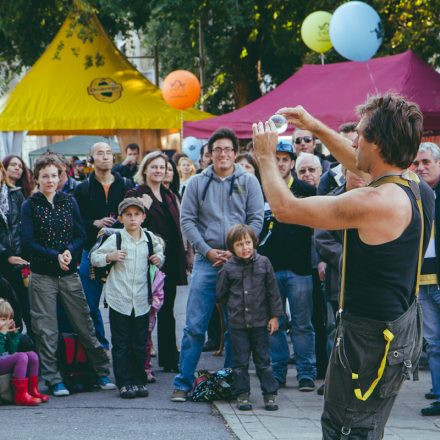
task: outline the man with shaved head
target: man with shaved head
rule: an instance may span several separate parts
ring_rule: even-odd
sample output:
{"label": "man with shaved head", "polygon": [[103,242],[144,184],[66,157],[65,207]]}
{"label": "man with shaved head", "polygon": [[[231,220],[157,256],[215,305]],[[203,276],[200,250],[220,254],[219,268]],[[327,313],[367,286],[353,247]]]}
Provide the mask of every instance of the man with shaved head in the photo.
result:
{"label": "man with shaved head", "polygon": [[96,335],[99,341],[105,349],[109,350],[109,343],[105,336],[103,321],[99,309],[99,305],[102,289],[102,282],[95,280],[91,280],[89,274],[89,254],[91,247],[95,244],[99,230],[104,227],[111,227],[115,221],[118,214],[118,205],[123,200],[127,190],[132,188],[132,181],[112,172],[114,162],[113,153],[110,146],[104,142],[98,142],[91,146],[89,162],[94,165],[94,170],[87,179],[80,184],[75,190],[74,195],[78,203],[87,234],[87,238],[84,247],[80,268],[80,277],[90,310],[91,316],[95,325]]}

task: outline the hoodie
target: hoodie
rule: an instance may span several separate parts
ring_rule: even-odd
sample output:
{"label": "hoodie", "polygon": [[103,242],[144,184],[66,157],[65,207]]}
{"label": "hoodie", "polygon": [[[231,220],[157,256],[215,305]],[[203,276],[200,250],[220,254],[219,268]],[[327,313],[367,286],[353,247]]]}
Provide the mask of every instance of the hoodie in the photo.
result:
{"label": "hoodie", "polygon": [[212,164],[201,173],[193,176],[188,183],[182,200],[181,213],[181,224],[182,232],[194,247],[196,251],[204,256],[212,249],[226,249],[226,236],[229,229],[238,223],[247,224],[259,235],[263,225],[264,209],[264,203],[262,191],[259,183],[255,176],[246,172],[240,165],[235,164],[234,172],[223,180],[215,173]]}

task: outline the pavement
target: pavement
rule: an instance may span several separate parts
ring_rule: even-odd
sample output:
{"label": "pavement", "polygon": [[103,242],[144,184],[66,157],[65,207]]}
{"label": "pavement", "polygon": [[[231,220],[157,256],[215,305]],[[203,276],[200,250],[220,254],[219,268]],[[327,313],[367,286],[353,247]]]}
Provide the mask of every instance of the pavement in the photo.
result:
{"label": "pavement", "polygon": [[[143,440],[150,438],[164,440],[262,440],[281,439],[298,440],[321,439],[320,421],[323,399],[314,392],[300,392],[295,378],[295,366],[290,366],[286,387],[279,390],[278,398],[279,410],[275,412],[264,411],[262,398],[255,372],[251,370],[251,400],[255,409],[247,412],[237,411],[234,402],[194,403],[190,402],[176,403],[169,401],[174,374],[157,371],[157,383],[149,385],[150,397],[141,399],[122,400],[116,391],[98,391],[51,399],[49,403],[35,407],[0,406],[1,439],[14,438],[20,440],[118,440],[125,438],[132,440]],[[440,417],[422,417],[419,409],[430,404],[423,396],[431,388],[430,376],[427,371],[421,371],[419,382],[407,381],[399,394],[386,429],[385,440],[440,440]],[[187,288],[179,288],[175,307],[178,341],[180,343],[185,318]],[[198,368],[214,371],[223,366],[224,357],[215,357],[210,353],[203,353]],[[102,309],[107,333],[109,336],[107,309]],[[158,362],[153,357],[153,366]],[[317,387],[323,382],[317,380]]]}
{"label": "pavement", "polygon": [[[253,371],[251,375],[251,401],[253,405],[253,411],[239,411],[236,407],[234,402],[215,402],[214,404],[234,434],[241,440],[321,440],[320,418],[323,404],[323,397],[318,395],[314,392],[300,392],[295,377],[296,372],[294,368],[289,370],[287,386],[279,390],[277,402],[280,410],[273,412],[265,411],[257,377]],[[424,398],[424,393],[430,390],[430,374],[426,371],[420,371],[420,380],[416,382],[410,381],[405,382],[402,389],[397,398],[385,431],[384,440],[440,440],[440,417],[424,417],[420,415],[420,408],[429,405],[429,401]],[[317,381],[317,387],[323,382]]]}

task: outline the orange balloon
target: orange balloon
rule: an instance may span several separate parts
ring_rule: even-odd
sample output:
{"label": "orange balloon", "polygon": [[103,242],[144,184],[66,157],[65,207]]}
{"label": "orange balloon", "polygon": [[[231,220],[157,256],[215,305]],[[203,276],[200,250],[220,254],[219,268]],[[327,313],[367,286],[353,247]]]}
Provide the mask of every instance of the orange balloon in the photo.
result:
{"label": "orange balloon", "polygon": [[198,78],[191,72],[184,70],[176,70],[167,75],[162,85],[162,91],[165,101],[174,108],[183,110],[193,106],[193,105],[198,99],[200,95],[200,84]]}

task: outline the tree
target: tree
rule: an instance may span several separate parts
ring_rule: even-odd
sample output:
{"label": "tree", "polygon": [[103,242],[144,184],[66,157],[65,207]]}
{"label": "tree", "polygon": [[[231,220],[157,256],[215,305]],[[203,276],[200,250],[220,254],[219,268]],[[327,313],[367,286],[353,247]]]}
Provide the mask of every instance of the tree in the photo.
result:
{"label": "tree", "polygon": [[[107,32],[112,36],[120,32],[124,34],[131,29],[140,30],[145,36],[145,45],[151,49],[159,48],[161,74],[165,75],[174,69],[185,69],[198,73],[199,57],[199,21],[203,26],[206,58],[206,78],[207,86],[203,99],[209,112],[219,114],[247,104],[286,79],[305,63],[319,63],[319,55],[310,51],[301,40],[300,31],[301,25],[306,16],[316,10],[334,11],[343,1],[318,0],[305,2],[300,0],[149,0],[82,0],[86,5],[96,11]],[[4,6],[0,20],[0,60],[9,68],[16,69],[33,64],[60,27],[71,5],[70,0],[2,0]],[[440,66],[439,14],[440,0],[370,0],[369,2],[383,18],[384,40],[378,55],[385,55],[398,53],[410,48],[434,66]],[[332,48],[326,55],[326,62],[344,61]]]}

